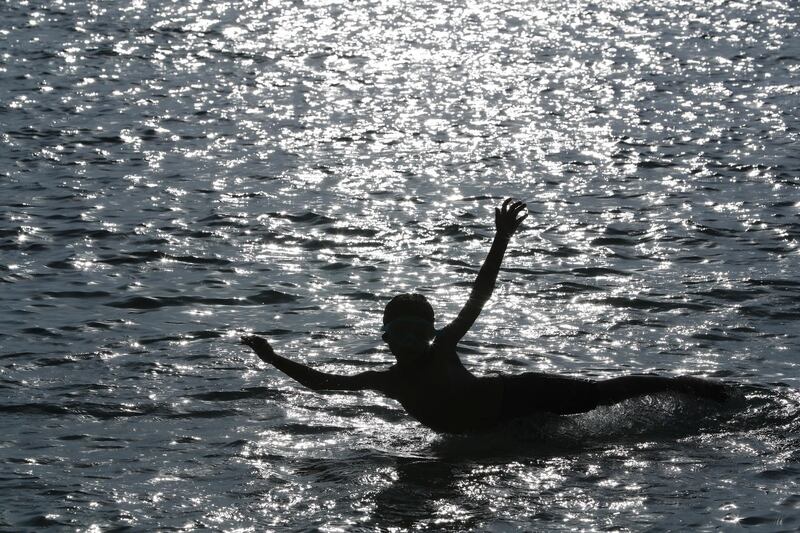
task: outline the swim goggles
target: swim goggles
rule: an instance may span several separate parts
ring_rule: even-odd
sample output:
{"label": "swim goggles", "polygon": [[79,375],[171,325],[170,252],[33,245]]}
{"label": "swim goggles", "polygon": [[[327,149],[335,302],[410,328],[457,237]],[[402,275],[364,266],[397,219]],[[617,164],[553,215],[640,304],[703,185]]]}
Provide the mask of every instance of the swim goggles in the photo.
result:
{"label": "swim goggles", "polygon": [[384,338],[398,332],[398,328],[406,328],[418,331],[422,335],[434,336],[438,334],[438,330],[434,328],[433,323],[424,319],[416,317],[400,317],[385,324],[380,329],[384,332],[383,336]]}

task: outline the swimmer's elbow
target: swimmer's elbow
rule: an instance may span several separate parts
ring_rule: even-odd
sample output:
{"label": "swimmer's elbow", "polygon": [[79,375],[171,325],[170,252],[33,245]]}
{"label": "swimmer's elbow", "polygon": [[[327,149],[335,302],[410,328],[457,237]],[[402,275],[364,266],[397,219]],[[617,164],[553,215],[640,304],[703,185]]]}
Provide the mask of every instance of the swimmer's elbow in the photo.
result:
{"label": "swimmer's elbow", "polygon": [[315,392],[349,389],[346,382],[346,378],[342,376],[315,372],[311,375],[307,376],[302,380],[298,380],[301,384]]}

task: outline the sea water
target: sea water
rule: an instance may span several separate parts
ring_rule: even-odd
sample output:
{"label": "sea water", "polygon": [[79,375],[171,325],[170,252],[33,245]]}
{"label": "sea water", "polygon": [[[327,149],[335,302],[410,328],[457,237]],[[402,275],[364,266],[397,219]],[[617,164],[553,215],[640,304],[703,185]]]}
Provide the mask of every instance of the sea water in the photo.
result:
{"label": "sea water", "polygon": [[[4,1],[0,9],[0,527],[3,531],[50,530],[115,531],[360,531],[787,530],[800,529],[800,339],[800,138],[800,7],[796,1],[382,1]],[[281,354],[323,370],[346,374],[388,367],[393,359],[380,340],[381,310],[392,294],[414,291],[428,295],[443,326],[463,306],[493,234],[493,207],[509,196],[526,200],[530,215],[512,241],[493,297],[460,347],[462,360],[477,375],[538,371],[600,379],[635,373],[690,374],[731,382],[734,397],[723,405],[672,395],[645,397],[573,417],[535,417],[478,437],[437,435],[409,418],[396,402],[372,393],[313,393],[268,367],[237,342],[243,332],[267,336]]]}

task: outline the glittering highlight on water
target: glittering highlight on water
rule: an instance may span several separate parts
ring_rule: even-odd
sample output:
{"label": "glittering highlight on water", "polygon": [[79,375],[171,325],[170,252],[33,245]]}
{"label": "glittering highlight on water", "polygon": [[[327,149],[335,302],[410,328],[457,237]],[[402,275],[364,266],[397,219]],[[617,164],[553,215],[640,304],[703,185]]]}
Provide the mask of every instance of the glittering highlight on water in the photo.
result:
{"label": "glittering highlight on water", "polygon": [[[0,412],[0,529],[159,530],[591,530],[798,529],[798,355],[800,198],[798,9],[794,2],[528,2],[512,1],[387,2],[25,1],[0,5],[0,206]],[[268,335],[281,351],[316,367],[347,374],[391,363],[378,333],[383,305],[395,293],[415,290],[427,294],[443,323],[459,310],[487,249],[496,202],[507,195],[526,199],[532,214],[509,250],[494,297],[462,345],[462,358],[475,374],[541,371],[600,378],[643,372],[704,375],[741,384],[735,399],[722,408],[672,396],[647,397],[575,417],[534,419],[482,437],[438,436],[408,418],[396,403],[373,394],[312,393],[262,365],[236,342],[244,331]]]}

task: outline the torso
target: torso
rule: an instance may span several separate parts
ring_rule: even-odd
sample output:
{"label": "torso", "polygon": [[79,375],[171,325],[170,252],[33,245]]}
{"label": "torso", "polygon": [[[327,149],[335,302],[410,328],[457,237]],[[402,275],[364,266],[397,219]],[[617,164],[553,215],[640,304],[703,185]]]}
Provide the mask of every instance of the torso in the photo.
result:
{"label": "torso", "polygon": [[400,402],[409,414],[423,424],[437,431],[456,433],[484,430],[496,425],[500,417],[502,394],[502,384],[498,378],[490,377],[476,377],[464,367],[454,350],[445,350],[434,345],[425,361],[410,368],[395,365],[389,370],[391,386],[387,394]]}

